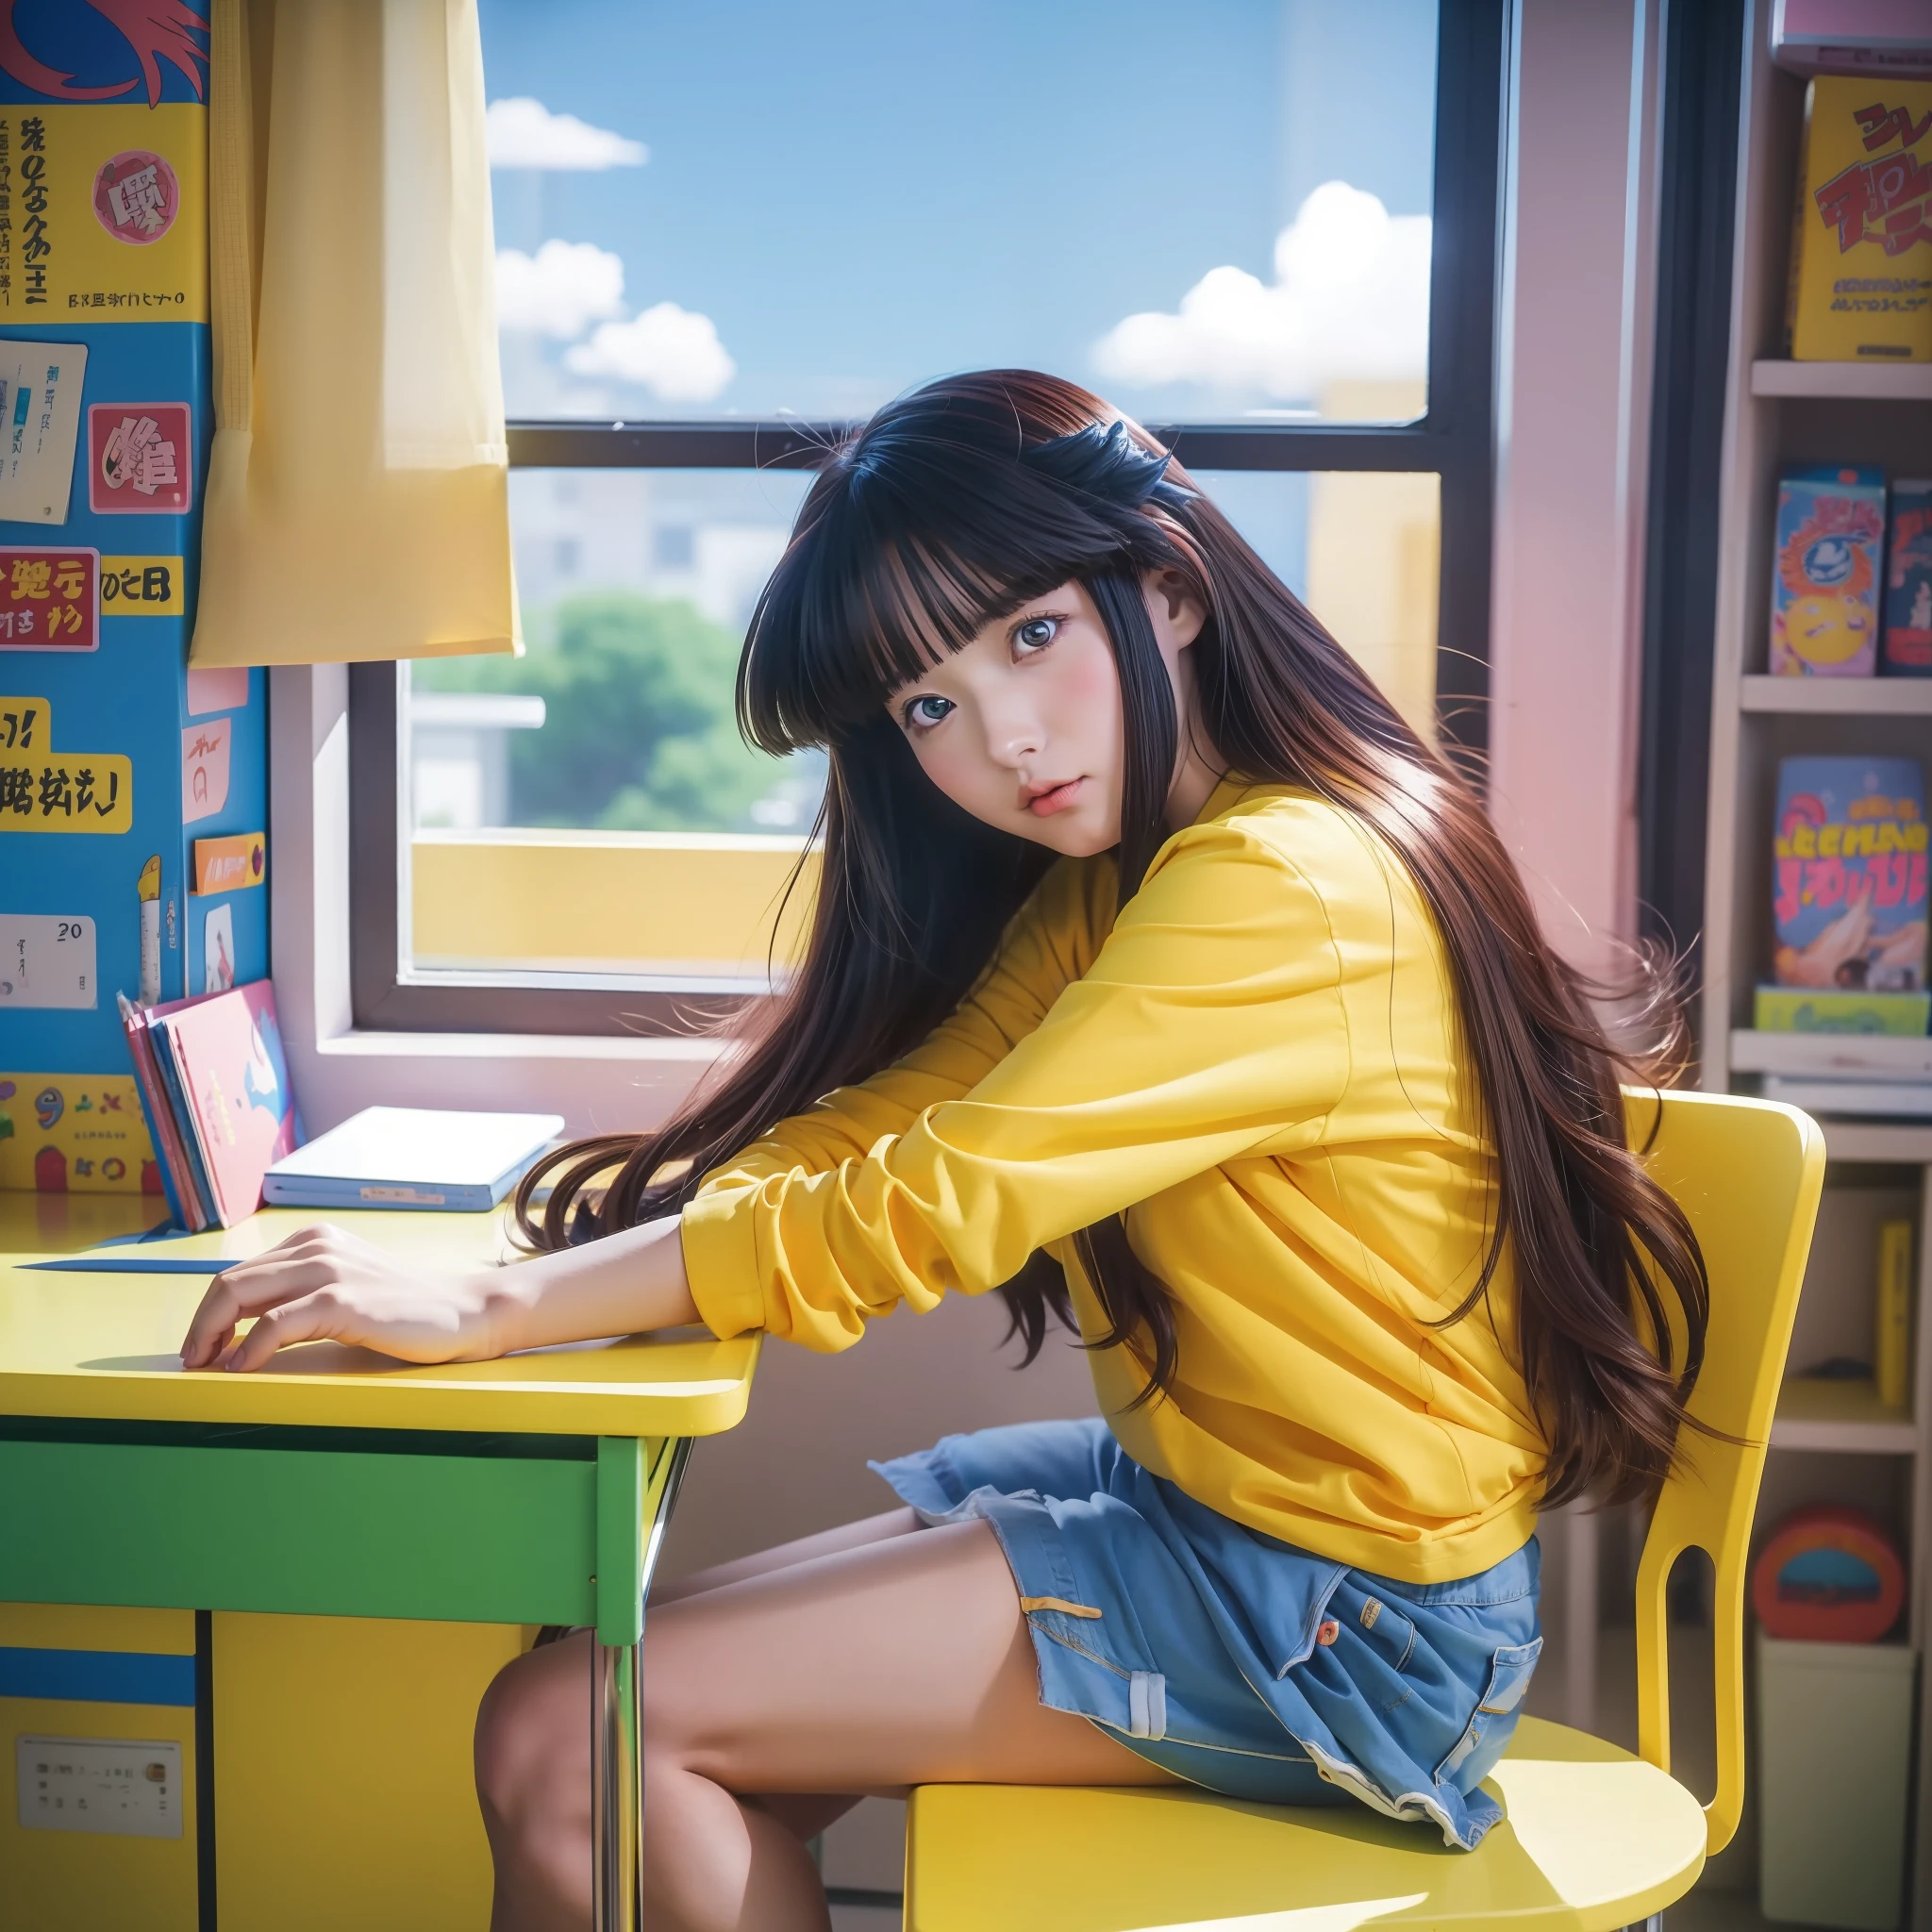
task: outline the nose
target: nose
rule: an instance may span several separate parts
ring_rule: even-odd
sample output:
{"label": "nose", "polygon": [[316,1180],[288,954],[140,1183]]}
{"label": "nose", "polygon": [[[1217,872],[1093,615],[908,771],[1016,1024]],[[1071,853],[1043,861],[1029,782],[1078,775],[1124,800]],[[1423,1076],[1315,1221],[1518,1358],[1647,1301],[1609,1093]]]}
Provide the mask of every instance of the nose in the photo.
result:
{"label": "nose", "polygon": [[988,707],[984,714],[988,754],[994,763],[1018,771],[1042,752],[1046,734],[1037,715],[1027,706],[1010,701]]}

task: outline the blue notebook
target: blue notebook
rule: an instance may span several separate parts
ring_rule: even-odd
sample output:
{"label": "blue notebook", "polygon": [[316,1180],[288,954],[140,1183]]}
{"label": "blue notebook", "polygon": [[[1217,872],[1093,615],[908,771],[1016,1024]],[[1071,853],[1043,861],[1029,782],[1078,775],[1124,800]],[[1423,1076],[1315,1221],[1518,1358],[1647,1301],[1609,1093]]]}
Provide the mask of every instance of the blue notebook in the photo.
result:
{"label": "blue notebook", "polygon": [[434,1110],[375,1107],[366,1109],[272,1165],[263,1177],[264,1205],[328,1208],[370,1208],[481,1212],[500,1203],[540,1154],[559,1135],[565,1123],[558,1115]]}

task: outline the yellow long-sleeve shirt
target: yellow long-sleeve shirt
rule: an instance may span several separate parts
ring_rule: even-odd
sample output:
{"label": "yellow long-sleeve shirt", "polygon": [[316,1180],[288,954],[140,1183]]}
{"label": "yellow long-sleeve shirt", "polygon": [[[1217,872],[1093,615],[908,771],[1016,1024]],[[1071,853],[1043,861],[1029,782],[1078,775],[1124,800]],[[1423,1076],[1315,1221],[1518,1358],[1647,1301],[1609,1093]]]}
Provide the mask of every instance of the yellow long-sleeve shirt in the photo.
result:
{"label": "yellow long-sleeve shirt", "polygon": [[758,1327],[824,1351],[849,1346],[874,1314],[995,1287],[1043,1245],[1064,1264],[1084,1334],[1107,1325],[1073,1249],[1075,1230],[1124,1209],[1131,1242],[1174,1300],[1179,1374],[1170,1395],[1131,1409],[1145,1375],[1124,1348],[1091,1356],[1101,1407],[1128,1453],[1198,1500],[1252,1527],[1350,1565],[1418,1584],[1474,1574],[1519,1548],[1532,1531],[1545,1449],[1507,1337],[1515,1305],[1507,1259],[1483,1307],[1440,1328],[1476,1279],[1495,1203],[1490,1147],[1466,1068],[1443,942],[1409,874],[1359,820],[1300,791],[1228,780],[1161,853],[1117,920],[1111,858],[1058,863],[1013,921],[992,963],[956,1013],[901,1062],[788,1120],[710,1175],[683,1216],[683,1251],[697,1308],[721,1337]]}

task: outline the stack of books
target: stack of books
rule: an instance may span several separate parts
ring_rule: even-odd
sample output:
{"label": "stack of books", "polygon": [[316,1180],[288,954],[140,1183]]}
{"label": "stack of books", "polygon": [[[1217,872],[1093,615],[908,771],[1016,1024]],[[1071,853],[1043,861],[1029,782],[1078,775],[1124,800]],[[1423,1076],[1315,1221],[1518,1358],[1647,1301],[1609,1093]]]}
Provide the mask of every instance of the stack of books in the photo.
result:
{"label": "stack of books", "polygon": [[304,1138],[290,1085],[270,981],[261,980],[208,995],[144,1008],[119,998],[138,1089],[176,1224],[192,1232],[238,1224],[261,1205],[263,1177],[269,1167],[299,1147]]}

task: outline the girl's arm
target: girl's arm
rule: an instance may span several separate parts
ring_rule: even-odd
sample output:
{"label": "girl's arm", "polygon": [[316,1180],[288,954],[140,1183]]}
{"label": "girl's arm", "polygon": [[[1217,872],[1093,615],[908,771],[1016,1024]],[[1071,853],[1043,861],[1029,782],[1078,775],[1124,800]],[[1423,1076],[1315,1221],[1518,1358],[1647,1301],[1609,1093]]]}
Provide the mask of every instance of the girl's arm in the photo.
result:
{"label": "girl's arm", "polygon": [[[678,1217],[674,1216],[578,1247],[502,1268],[429,1272],[327,1224],[303,1230],[276,1248],[217,1277],[198,1310],[181,1350],[185,1367],[255,1369],[288,1343],[323,1338],[365,1345],[411,1361],[479,1359],[523,1348],[700,1322],[686,1277]],[[1099,902],[1111,906],[1114,877],[1109,867],[1062,865],[1052,869],[1009,926],[994,960],[961,1007],[912,1053],[865,1082],[841,1090],[740,1156],[737,1166],[825,1173],[905,1130],[928,1108],[968,1092],[1041,1018],[1060,991],[1091,961]],[[257,1325],[238,1342],[236,1324],[253,1316]]]}
{"label": "girl's arm", "polygon": [[[518,1349],[686,1324],[700,1320],[686,1279],[678,1217],[671,1216],[574,1248],[502,1267],[430,1271],[328,1224],[304,1229],[264,1255],[228,1269],[209,1285],[181,1348],[184,1368],[255,1369],[290,1342],[324,1339],[362,1345],[417,1363],[482,1359]],[[255,1326],[238,1341],[235,1324],[251,1316]]]}
{"label": "girl's arm", "polygon": [[[1300,862],[1239,826],[1197,825],[1172,840],[1085,972],[967,1094],[933,1103],[900,1131],[861,1139],[836,1164],[801,1146],[808,1115],[716,1168],[683,1211],[683,1246],[693,1298],[706,1324],[721,1337],[757,1329],[826,1352],[856,1342],[871,1319],[900,1304],[927,1309],[950,1291],[985,1291],[1013,1277],[1033,1252],[1267,1143],[1276,1154],[1314,1145],[1351,1077],[1348,987],[1359,982],[1372,1035],[1391,998],[1391,875],[1365,837],[1327,807],[1312,807],[1288,828],[1337,900],[1332,909]],[[1434,997],[1433,959],[1421,955],[1428,973],[1410,999]]]}

